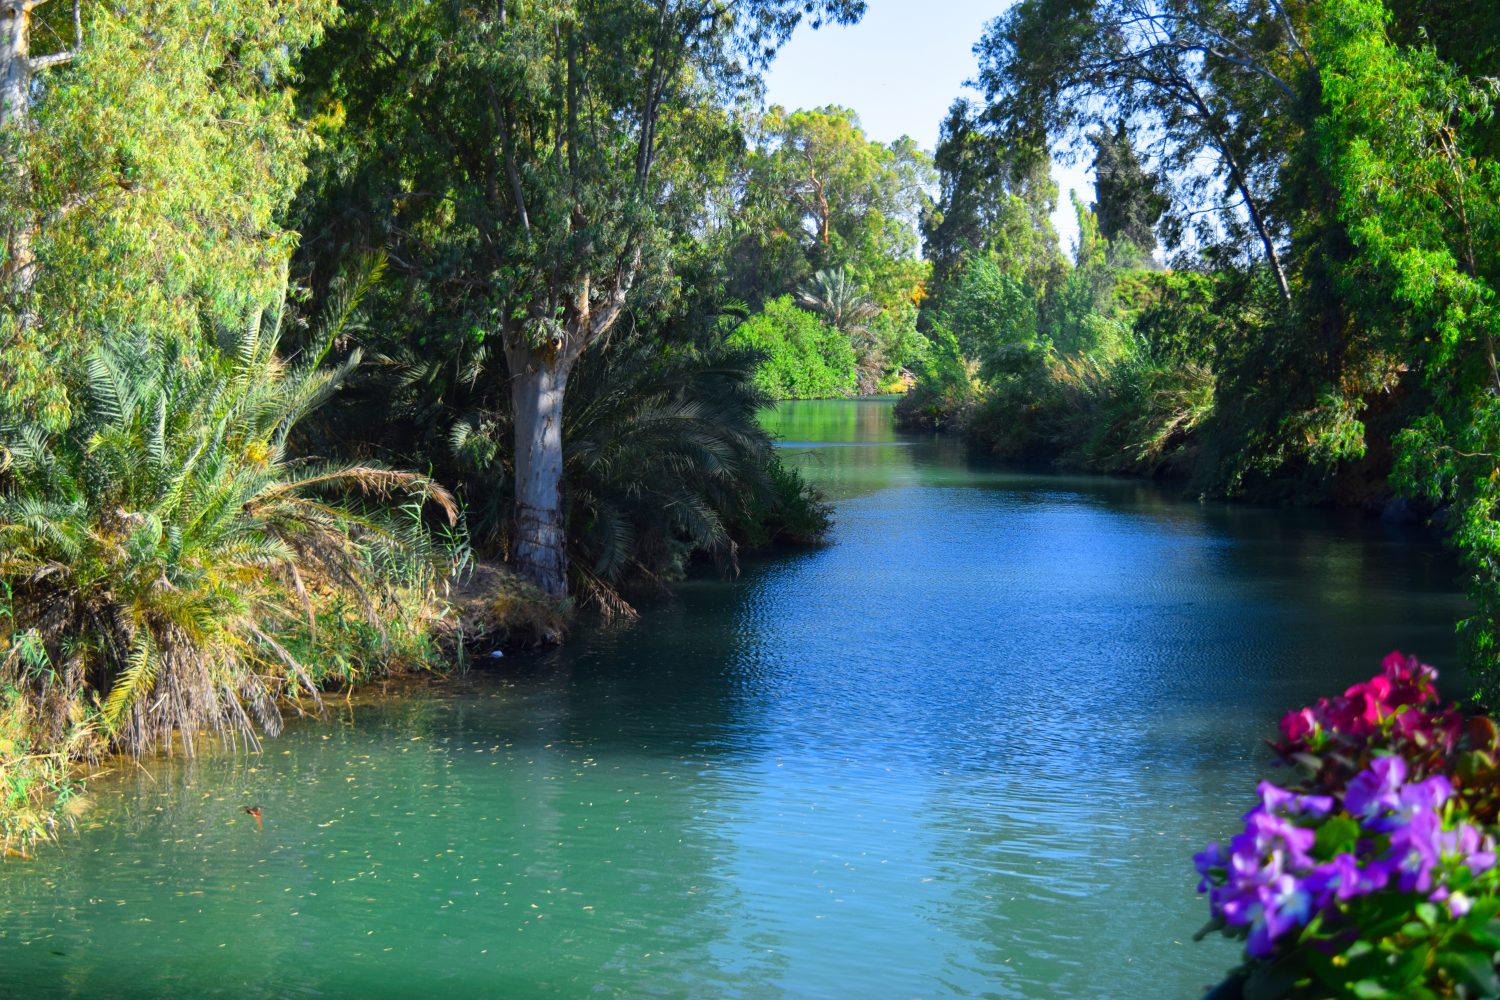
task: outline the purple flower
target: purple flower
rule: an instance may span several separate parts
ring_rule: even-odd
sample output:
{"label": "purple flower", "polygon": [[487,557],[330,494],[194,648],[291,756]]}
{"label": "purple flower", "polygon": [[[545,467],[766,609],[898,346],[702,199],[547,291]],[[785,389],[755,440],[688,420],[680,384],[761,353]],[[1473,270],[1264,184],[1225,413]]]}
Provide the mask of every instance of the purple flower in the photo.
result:
{"label": "purple flower", "polygon": [[1260,893],[1264,908],[1264,919],[1271,938],[1279,937],[1288,931],[1303,927],[1309,922],[1312,912],[1312,898],[1302,881],[1291,875],[1282,875],[1269,886],[1262,887]]}
{"label": "purple flower", "polygon": [[[1298,932],[1317,918],[1335,935],[1364,934],[1367,916],[1381,925],[1423,896],[1455,920],[1471,913],[1475,903],[1470,894],[1493,895],[1500,870],[1497,836],[1470,818],[1467,801],[1459,798],[1450,777],[1428,771],[1452,771],[1466,722],[1458,709],[1436,710],[1435,672],[1415,659],[1392,653],[1378,677],[1283,719],[1281,753],[1311,767],[1308,787],[1334,794],[1306,794],[1265,781],[1257,785],[1259,803],[1244,816],[1244,827],[1226,846],[1215,842],[1193,857],[1213,913],[1231,928],[1242,929],[1250,957],[1267,958],[1297,947]],[[1315,745],[1335,751],[1310,762],[1293,752]],[[1372,909],[1361,897],[1391,895]],[[1320,831],[1328,834],[1324,850],[1314,857]],[[1360,759],[1370,760],[1367,768],[1351,775]],[[1421,763],[1410,763],[1402,753],[1413,751]]]}
{"label": "purple flower", "polygon": [[1449,779],[1441,775],[1434,775],[1421,782],[1407,786],[1400,791],[1399,806],[1402,814],[1411,815],[1420,812],[1440,813],[1444,804],[1454,795],[1454,789]]}
{"label": "purple flower", "polygon": [[1440,819],[1435,813],[1420,812],[1405,824],[1397,827],[1391,834],[1389,860],[1394,863],[1400,891],[1427,893],[1432,887],[1432,872],[1442,858],[1438,840],[1442,832]]}
{"label": "purple flower", "polygon": [[1275,865],[1279,870],[1284,867],[1306,867],[1312,864],[1310,853],[1316,838],[1315,831],[1297,825],[1284,817],[1274,815],[1255,809],[1246,815],[1246,830],[1231,840],[1231,869],[1241,872],[1247,865],[1259,868],[1264,860],[1266,864]]}
{"label": "purple flower", "polygon": [[1435,839],[1437,850],[1445,862],[1462,864],[1474,875],[1482,874],[1495,866],[1496,862],[1495,846],[1492,838],[1483,834],[1470,823],[1461,823],[1455,830],[1439,832]]}
{"label": "purple flower", "polygon": [[1306,885],[1313,894],[1319,906],[1325,906],[1333,900],[1344,901],[1382,889],[1388,884],[1390,873],[1385,867],[1377,863],[1362,869],[1353,854],[1341,853],[1328,862],[1316,867],[1306,879]]}
{"label": "purple flower", "polygon": [[1382,757],[1375,760],[1367,770],[1361,772],[1349,781],[1344,798],[1344,807],[1357,818],[1368,819],[1377,817],[1384,812],[1396,809],[1400,801],[1400,788],[1405,783],[1408,772],[1406,763],[1401,757]]}
{"label": "purple flower", "polygon": [[1230,926],[1246,926],[1252,924],[1263,912],[1263,902],[1257,885],[1244,886],[1231,884],[1215,889],[1210,898],[1213,906]]}
{"label": "purple flower", "polygon": [[1333,801],[1332,796],[1318,795],[1299,795],[1281,788],[1267,781],[1262,781],[1257,789],[1262,801],[1262,810],[1268,813],[1278,813],[1295,816],[1304,815],[1316,818],[1324,817],[1332,811]]}
{"label": "purple flower", "polygon": [[1212,842],[1201,852],[1195,854],[1193,858],[1196,869],[1201,877],[1198,889],[1199,893],[1207,892],[1215,883],[1216,875],[1229,867],[1230,858],[1217,842]]}

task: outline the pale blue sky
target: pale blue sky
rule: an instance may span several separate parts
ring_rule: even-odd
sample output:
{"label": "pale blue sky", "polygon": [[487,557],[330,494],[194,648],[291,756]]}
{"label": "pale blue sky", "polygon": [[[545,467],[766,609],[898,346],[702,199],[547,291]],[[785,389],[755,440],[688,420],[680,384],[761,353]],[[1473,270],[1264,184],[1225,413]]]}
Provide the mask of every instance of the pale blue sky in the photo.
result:
{"label": "pale blue sky", "polygon": [[[930,151],[936,143],[939,127],[951,102],[963,92],[963,83],[977,73],[977,62],[972,50],[987,22],[1005,10],[1007,0],[870,0],[863,21],[852,27],[825,27],[815,32],[803,27],[781,51],[766,77],[767,101],[798,109],[835,103],[855,109],[870,137],[888,142],[906,133]],[[1064,167],[1054,163],[1053,172],[1061,190],[1059,212],[1053,217],[1066,248],[1075,240],[1076,228],[1067,192],[1073,187],[1087,203],[1093,198],[1092,182],[1083,166]]]}

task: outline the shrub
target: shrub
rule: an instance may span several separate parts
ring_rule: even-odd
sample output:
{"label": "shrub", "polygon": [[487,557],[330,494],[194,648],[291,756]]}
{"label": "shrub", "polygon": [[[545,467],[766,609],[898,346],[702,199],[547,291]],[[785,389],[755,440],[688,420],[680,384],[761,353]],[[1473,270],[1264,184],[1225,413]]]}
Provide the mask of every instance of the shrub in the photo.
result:
{"label": "shrub", "polygon": [[753,496],[740,523],[730,526],[738,539],[753,549],[780,542],[796,545],[811,546],[823,543],[832,527],[832,506],[818,489],[806,481],[798,470],[784,463],[774,452],[767,457],[766,476],[768,489]]}
{"label": "shrub", "polygon": [[312,620],[334,594],[375,622],[385,583],[377,572],[378,549],[409,547],[410,539],[393,532],[378,512],[340,503],[328,491],[349,489],[379,496],[399,492],[451,502],[425,478],[366,466],[330,467],[294,462],[286,455],[286,440],[299,420],[333,390],[350,365],[331,371],[311,362],[290,368],[275,355],[279,316],[223,337],[219,345],[165,336],[122,336],[89,352],[76,376],[84,397],[77,418],[65,432],[52,434],[22,423],[0,429],[0,578],[12,598],[0,617],[1,634],[24,640],[38,650],[33,664],[7,658],[0,680],[19,689],[45,728],[38,736],[46,747],[61,744],[68,722],[90,718],[111,747],[137,753],[170,745],[176,735],[190,753],[195,735],[206,729],[256,740],[255,731],[279,729],[278,697],[301,688],[316,701],[315,680],[283,641],[299,618]]}
{"label": "shrub", "polygon": [[1020,277],[1005,270],[994,254],[983,254],[969,261],[945,301],[941,322],[952,333],[963,356],[979,363],[986,378],[992,378],[1024,369],[1031,358],[1043,349],[1040,340],[1037,292]]}
{"label": "shrub", "polygon": [[730,345],[757,350],[764,356],[755,373],[756,385],[773,399],[804,399],[846,396],[853,392],[857,379],[857,360],[847,335],[821,322],[816,315],[796,306],[790,295],[768,301],[763,310],[741,324],[730,339]]}
{"label": "shrub", "polygon": [[[63,719],[63,737],[55,742],[44,737],[54,720],[39,718],[38,707],[28,698],[25,688],[11,680],[0,682],[0,854],[24,854],[26,847],[54,836],[61,814],[78,788],[74,773],[75,760],[87,755],[94,743],[92,728],[87,721]],[[9,637],[1,644],[8,674],[36,670],[49,670],[49,664],[39,655],[42,651],[24,637]]]}
{"label": "shrub", "polygon": [[969,412],[979,398],[978,366],[964,357],[957,339],[946,327],[936,323],[928,335],[925,349],[914,360],[916,382],[895,406],[896,426],[905,429],[936,430],[963,425]]}

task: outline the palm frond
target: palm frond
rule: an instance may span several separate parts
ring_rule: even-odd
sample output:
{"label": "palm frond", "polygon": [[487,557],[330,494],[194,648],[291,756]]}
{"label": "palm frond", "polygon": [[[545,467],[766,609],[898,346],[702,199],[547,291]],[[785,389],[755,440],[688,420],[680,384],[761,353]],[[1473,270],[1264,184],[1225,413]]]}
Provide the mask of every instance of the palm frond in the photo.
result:
{"label": "palm frond", "polygon": [[149,630],[137,630],[132,639],[129,656],[124,668],[111,689],[103,710],[103,722],[112,731],[117,729],[127,712],[135,708],[140,699],[150,691],[155,681],[158,661],[155,646]]}

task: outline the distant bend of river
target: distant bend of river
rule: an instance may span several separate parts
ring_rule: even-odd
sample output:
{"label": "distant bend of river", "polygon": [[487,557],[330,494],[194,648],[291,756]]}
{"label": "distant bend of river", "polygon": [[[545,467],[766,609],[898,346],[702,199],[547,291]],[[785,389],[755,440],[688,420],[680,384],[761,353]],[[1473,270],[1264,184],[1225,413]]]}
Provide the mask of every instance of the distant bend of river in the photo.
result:
{"label": "distant bend of river", "polygon": [[[569,647],[417,694],[292,727],[258,756],[159,762],[96,782],[80,831],[27,863],[0,864],[0,997],[197,997],[1194,998],[1236,960],[1231,942],[1190,940],[1207,912],[1195,893],[1190,854],[1233,830],[1267,764],[1263,743],[1281,712],[1366,677],[1398,645],[1445,667],[1454,659],[1455,570],[1441,549],[1373,523],[1310,512],[1189,503],[1141,482],[1012,472],[970,464],[951,442],[894,433],[887,401],[788,403],[767,417],[789,456],[837,502],[837,526],[830,547],[748,562],[738,580],[695,579],[630,626],[586,629]],[[241,809],[261,805],[264,833]]]}

